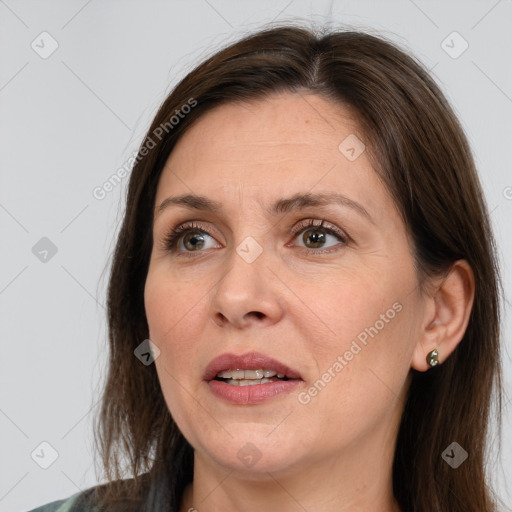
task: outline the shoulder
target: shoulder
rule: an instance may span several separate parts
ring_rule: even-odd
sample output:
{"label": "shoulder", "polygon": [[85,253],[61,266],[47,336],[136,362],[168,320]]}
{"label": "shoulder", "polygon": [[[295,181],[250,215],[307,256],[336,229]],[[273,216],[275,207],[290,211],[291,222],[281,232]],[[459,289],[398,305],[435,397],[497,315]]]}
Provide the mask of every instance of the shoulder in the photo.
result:
{"label": "shoulder", "polygon": [[[134,479],[118,480],[113,482],[100,484],[78,492],[64,499],[51,502],[31,510],[27,512],[104,512],[106,506],[110,512],[125,512],[132,511],[139,512],[148,499],[152,503],[156,499],[158,503],[159,497],[155,498],[155,494],[162,491],[161,485],[152,486],[153,483],[148,472],[139,476],[141,486],[139,492],[131,493],[134,483]],[[110,497],[104,502],[106,493]]]}
{"label": "shoulder", "polygon": [[72,507],[77,501],[79,497],[84,493],[82,492],[77,492],[77,493],[67,498],[51,502],[36,508],[27,512],[67,512],[71,511]]}

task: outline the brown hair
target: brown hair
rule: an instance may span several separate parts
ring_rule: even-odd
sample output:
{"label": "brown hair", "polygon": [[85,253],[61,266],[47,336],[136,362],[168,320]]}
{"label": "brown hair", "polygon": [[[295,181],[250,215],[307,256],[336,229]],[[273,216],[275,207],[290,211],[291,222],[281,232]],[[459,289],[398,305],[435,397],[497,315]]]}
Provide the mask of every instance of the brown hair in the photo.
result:
{"label": "brown hair", "polygon": [[[137,510],[178,510],[183,490],[193,477],[193,450],[173,421],[162,394],[154,365],[144,366],[134,355],[134,350],[149,334],[144,305],[144,288],[152,247],[152,228],[156,191],[162,169],[179,138],[207,111],[223,103],[262,98],[278,92],[313,93],[356,110],[374,168],[392,194],[413,244],[419,283],[423,287],[428,277],[443,274],[458,259],[466,259],[475,273],[475,299],[465,336],[450,357],[441,365],[426,372],[412,371],[412,380],[397,439],[393,470],[394,494],[403,511],[491,512],[496,508],[485,471],[486,442],[493,395],[496,399],[496,412],[501,426],[500,306],[501,282],[488,211],[466,137],[451,107],[427,71],[415,59],[385,39],[357,31],[316,32],[310,29],[287,26],[259,31],[214,54],[182,79],[160,107],[142,144],[130,178],[126,208],[113,259],[108,290],[108,315],[110,358],[96,433],[107,482],[95,489],[94,498],[112,511],[115,503],[132,504]],[[440,456],[454,440],[469,452],[469,458],[455,471]],[[195,106],[171,126],[170,118],[193,100]],[[123,481],[121,462],[125,457],[132,479]],[[168,127],[161,138],[154,136],[160,126]]]}

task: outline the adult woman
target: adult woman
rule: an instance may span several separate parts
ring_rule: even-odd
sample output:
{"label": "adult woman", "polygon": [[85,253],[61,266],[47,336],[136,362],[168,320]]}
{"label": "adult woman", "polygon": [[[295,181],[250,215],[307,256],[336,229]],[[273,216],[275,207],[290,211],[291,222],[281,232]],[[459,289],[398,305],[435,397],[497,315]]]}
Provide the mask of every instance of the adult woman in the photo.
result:
{"label": "adult woman", "polygon": [[[467,142],[453,112],[427,72],[409,56],[380,38],[357,32],[335,32],[318,36],[306,29],[285,27],[258,32],[217,53],[184,77],[160,108],[142,145],[130,181],[126,212],[112,266],[108,299],[111,360],[97,432],[109,483],[76,495],[66,509],[85,510],[99,502],[108,510],[270,510],[494,511],[484,472],[485,438],[493,385],[500,390],[498,272],[488,214]],[[133,480],[121,480],[117,462],[127,453]]]}

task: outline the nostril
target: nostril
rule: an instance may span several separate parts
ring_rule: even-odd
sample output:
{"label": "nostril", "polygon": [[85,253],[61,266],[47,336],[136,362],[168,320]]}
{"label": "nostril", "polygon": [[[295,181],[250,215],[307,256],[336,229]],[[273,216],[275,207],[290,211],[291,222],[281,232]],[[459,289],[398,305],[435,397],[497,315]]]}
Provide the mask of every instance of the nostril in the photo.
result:
{"label": "nostril", "polygon": [[222,326],[229,320],[220,312],[215,315],[215,318],[212,318],[212,321],[217,324],[221,326]]}
{"label": "nostril", "polygon": [[265,317],[265,314],[261,312],[257,311],[253,311],[255,312],[250,312],[249,315],[253,315],[257,317],[259,319],[261,319]]}

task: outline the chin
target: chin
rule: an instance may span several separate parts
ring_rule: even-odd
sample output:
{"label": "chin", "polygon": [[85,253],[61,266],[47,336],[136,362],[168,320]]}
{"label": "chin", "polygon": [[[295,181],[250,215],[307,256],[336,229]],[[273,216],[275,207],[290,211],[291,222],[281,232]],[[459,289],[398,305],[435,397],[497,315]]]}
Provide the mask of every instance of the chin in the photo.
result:
{"label": "chin", "polygon": [[275,473],[289,470],[294,466],[298,465],[302,457],[297,449],[305,446],[300,439],[294,440],[288,437],[284,443],[277,439],[271,440],[268,436],[269,429],[267,425],[258,433],[254,432],[241,435],[236,435],[223,443],[215,442],[214,444],[209,442],[205,443],[207,453],[214,462],[229,471],[235,471],[239,474],[243,474],[248,478],[260,479],[263,474],[268,477],[267,473]]}

